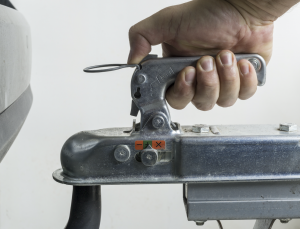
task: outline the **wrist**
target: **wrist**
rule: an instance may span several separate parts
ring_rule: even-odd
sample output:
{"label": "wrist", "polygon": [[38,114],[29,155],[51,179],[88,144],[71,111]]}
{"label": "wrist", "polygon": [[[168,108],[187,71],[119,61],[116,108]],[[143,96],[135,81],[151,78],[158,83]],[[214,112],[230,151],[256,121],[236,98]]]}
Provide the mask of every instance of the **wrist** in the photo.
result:
{"label": "wrist", "polygon": [[249,24],[260,25],[264,25],[272,23],[279,17],[281,16],[286,12],[293,6],[299,2],[299,0],[226,0],[226,1],[234,6],[242,15]]}

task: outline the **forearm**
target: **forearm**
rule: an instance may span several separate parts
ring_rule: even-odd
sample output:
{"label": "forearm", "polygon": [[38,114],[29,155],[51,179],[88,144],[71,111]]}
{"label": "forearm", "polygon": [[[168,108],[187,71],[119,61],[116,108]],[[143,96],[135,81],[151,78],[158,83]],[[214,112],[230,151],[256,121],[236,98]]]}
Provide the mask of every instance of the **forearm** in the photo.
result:
{"label": "forearm", "polygon": [[253,16],[255,18],[259,19],[263,22],[266,23],[275,21],[277,18],[281,16],[286,12],[293,6],[299,2],[300,0],[227,0],[227,3],[228,2],[235,6],[240,12],[243,16],[249,15]]}

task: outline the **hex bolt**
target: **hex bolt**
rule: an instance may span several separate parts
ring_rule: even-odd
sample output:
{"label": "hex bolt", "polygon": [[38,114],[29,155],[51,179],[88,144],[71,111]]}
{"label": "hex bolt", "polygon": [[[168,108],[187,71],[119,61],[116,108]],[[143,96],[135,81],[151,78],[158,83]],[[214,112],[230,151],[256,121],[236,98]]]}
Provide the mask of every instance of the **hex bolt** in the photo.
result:
{"label": "hex bolt", "polygon": [[206,221],[195,221],[196,225],[199,226],[203,226],[204,225]]}
{"label": "hex bolt", "polygon": [[291,219],[287,218],[285,219],[280,219],[280,222],[284,224],[288,223]]}
{"label": "hex bolt", "polygon": [[146,166],[154,166],[158,161],[158,154],[157,150],[153,149],[150,147],[149,147],[145,149],[141,152],[141,162]]}
{"label": "hex bolt", "polygon": [[261,66],[261,62],[256,58],[252,58],[247,60],[252,64],[256,71],[260,70]]}
{"label": "hex bolt", "polygon": [[164,126],[165,122],[164,118],[160,115],[157,115],[153,117],[152,122],[153,127],[157,129],[162,128]]}
{"label": "hex bolt", "polygon": [[281,131],[285,131],[288,132],[297,131],[297,125],[292,123],[281,123],[279,127],[280,132]]}
{"label": "hex bolt", "polygon": [[114,152],[114,156],[117,161],[122,162],[126,162],[130,157],[130,150],[128,146],[124,145],[119,145],[115,148]]}
{"label": "hex bolt", "polygon": [[146,80],[146,76],[142,74],[139,74],[137,77],[137,83],[139,84],[143,84]]}
{"label": "hex bolt", "polygon": [[209,126],[204,124],[196,124],[192,126],[192,131],[195,133],[208,133],[209,131]]}

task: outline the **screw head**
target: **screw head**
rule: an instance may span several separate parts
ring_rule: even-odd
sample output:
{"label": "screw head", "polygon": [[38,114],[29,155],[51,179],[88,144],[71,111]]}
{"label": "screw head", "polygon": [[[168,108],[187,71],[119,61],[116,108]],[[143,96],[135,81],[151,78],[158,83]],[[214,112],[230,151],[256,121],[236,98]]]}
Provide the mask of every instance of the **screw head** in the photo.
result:
{"label": "screw head", "polygon": [[291,219],[287,218],[288,219],[280,219],[280,222],[284,224],[288,223]]}
{"label": "screw head", "polygon": [[261,66],[261,62],[257,59],[256,58],[252,58],[247,60],[252,64],[256,71],[260,70]]}
{"label": "screw head", "polygon": [[130,157],[130,150],[128,146],[124,145],[119,145],[115,148],[114,152],[114,156],[117,161],[122,162],[126,162]]}
{"label": "screw head", "polygon": [[158,161],[158,152],[154,149],[144,149],[141,153],[141,162],[146,166],[154,166]]}
{"label": "screw head", "polygon": [[204,225],[206,221],[195,221],[196,225],[199,226],[203,226]]}
{"label": "screw head", "polygon": [[143,84],[146,80],[146,76],[142,74],[139,74],[137,77],[137,83],[139,84]]}
{"label": "screw head", "polygon": [[297,131],[297,125],[292,123],[281,123],[279,127],[279,130],[288,132]]}
{"label": "screw head", "polygon": [[195,133],[208,133],[209,131],[209,126],[204,124],[196,124],[192,126],[192,131]]}
{"label": "screw head", "polygon": [[157,115],[153,117],[152,122],[153,127],[157,129],[161,128],[165,125],[165,121],[163,117],[161,115]]}

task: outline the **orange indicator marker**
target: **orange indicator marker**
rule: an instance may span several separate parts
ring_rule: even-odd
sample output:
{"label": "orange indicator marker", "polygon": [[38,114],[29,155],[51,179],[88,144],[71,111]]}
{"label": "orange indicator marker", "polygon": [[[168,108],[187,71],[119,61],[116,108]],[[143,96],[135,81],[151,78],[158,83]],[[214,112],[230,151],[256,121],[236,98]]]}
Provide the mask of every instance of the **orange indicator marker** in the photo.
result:
{"label": "orange indicator marker", "polygon": [[135,149],[138,150],[143,150],[143,141],[141,140],[137,141],[135,141]]}
{"label": "orange indicator marker", "polygon": [[160,149],[165,149],[165,141],[161,140],[153,140],[152,143],[152,148],[155,149],[159,150]]}

